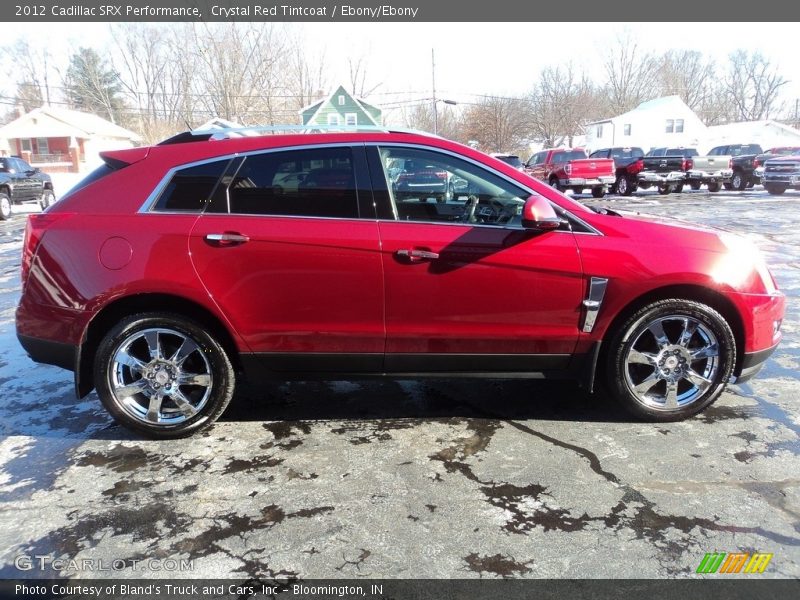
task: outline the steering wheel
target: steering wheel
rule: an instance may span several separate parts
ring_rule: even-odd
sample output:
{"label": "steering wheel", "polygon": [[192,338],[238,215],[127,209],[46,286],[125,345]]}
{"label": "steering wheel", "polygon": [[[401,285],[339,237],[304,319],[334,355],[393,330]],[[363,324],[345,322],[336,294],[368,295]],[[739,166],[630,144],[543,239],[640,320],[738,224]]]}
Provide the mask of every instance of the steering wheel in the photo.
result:
{"label": "steering wheel", "polygon": [[475,215],[476,209],[480,200],[478,196],[474,194],[468,196],[464,209],[464,213],[462,219],[463,222],[471,223],[475,223]]}

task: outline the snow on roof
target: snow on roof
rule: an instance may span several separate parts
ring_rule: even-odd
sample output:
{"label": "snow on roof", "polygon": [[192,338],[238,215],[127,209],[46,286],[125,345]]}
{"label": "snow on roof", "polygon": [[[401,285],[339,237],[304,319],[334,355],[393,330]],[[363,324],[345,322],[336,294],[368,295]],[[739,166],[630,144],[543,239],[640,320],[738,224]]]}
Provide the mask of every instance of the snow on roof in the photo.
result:
{"label": "snow on roof", "polygon": [[79,111],[58,107],[43,106],[24,114],[0,129],[0,138],[10,139],[44,137],[71,137],[86,138],[99,137],[123,139],[133,141],[141,141],[141,136],[96,115]]}
{"label": "snow on roof", "polygon": [[615,120],[625,118],[642,112],[659,108],[670,107],[681,107],[687,110],[691,110],[679,96],[675,95],[671,95],[642,102],[636,108],[616,116],[592,122],[589,125],[605,123]]}
{"label": "snow on roof", "polygon": [[796,129],[773,120],[761,120],[757,121],[739,122],[713,126],[708,127],[708,135],[732,135],[742,137],[762,135],[765,130],[772,130],[784,134],[794,135],[800,138],[800,130]]}

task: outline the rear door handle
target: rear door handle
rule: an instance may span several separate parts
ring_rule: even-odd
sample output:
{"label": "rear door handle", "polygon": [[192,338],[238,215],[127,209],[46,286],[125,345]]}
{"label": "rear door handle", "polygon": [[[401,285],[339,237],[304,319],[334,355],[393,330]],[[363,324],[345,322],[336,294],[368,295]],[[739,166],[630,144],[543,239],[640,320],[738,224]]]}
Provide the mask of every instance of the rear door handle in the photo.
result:
{"label": "rear door handle", "polygon": [[401,258],[405,259],[410,262],[419,262],[427,260],[435,260],[439,258],[439,254],[428,250],[414,249],[401,249],[396,251],[396,255]]}
{"label": "rear door handle", "polygon": [[249,241],[249,237],[245,235],[235,232],[224,232],[222,233],[210,233],[205,236],[205,240],[215,246],[224,247],[240,245]]}

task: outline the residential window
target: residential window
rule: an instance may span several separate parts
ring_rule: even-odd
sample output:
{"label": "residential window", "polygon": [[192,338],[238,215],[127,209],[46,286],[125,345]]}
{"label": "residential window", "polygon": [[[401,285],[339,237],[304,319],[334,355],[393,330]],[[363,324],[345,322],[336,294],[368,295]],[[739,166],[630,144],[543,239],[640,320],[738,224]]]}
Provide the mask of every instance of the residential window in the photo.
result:
{"label": "residential window", "polygon": [[247,156],[228,187],[231,213],[239,214],[339,218],[359,218],[359,209],[351,148],[334,147],[292,151],[272,152]]}
{"label": "residential window", "polygon": [[665,129],[666,133],[673,133],[675,130],[675,121],[671,119],[667,119],[669,120],[666,120],[666,127]]}
{"label": "residential window", "polygon": [[42,155],[49,154],[49,142],[47,138],[36,138],[37,153]]}
{"label": "residential window", "polygon": [[631,124],[624,124],[623,131],[623,135],[626,136],[630,136],[631,134]]}
{"label": "residential window", "polygon": [[338,114],[334,113],[330,113],[327,117],[327,122],[329,126],[339,126],[340,124],[340,119]]}
{"label": "residential window", "polygon": [[357,124],[357,114],[355,113],[347,113],[345,116],[345,125],[350,126],[356,126]]}
{"label": "residential window", "polygon": [[684,120],[682,119],[679,119],[675,120],[675,132],[678,133],[683,133],[684,129]]}
{"label": "residential window", "polygon": [[338,102],[339,106],[344,106],[345,104],[345,99],[344,95],[339,95],[338,98]]}
{"label": "residential window", "polygon": [[603,135],[603,125],[598,125],[596,128],[596,138],[600,139]]}
{"label": "residential window", "polygon": [[21,149],[22,151],[31,152],[32,152],[32,146],[31,139],[27,138],[22,138],[24,139],[20,139],[20,143]]}

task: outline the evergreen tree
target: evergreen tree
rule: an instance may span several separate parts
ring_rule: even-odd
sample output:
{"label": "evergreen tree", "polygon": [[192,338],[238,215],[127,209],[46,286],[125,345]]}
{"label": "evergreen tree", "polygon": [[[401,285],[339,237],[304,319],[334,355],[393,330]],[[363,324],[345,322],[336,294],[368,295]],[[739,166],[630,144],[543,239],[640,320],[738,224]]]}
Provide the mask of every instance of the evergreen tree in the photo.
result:
{"label": "evergreen tree", "polygon": [[71,58],[64,82],[67,99],[71,107],[82,111],[96,114],[117,124],[124,105],[121,96],[122,86],[118,73],[94,50],[90,48],[80,48]]}

